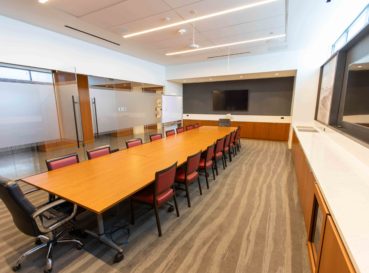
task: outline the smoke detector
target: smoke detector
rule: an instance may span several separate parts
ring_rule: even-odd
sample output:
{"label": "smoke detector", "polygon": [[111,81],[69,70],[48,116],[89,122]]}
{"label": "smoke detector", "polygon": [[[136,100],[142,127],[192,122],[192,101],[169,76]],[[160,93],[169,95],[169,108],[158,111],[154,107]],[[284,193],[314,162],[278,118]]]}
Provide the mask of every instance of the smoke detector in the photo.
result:
{"label": "smoke detector", "polygon": [[194,43],[189,44],[189,48],[194,49],[196,49],[200,47],[199,45],[193,42]]}
{"label": "smoke detector", "polygon": [[182,28],[178,30],[178,33],[181,35],[183,35],[188,31],[184,28]]}

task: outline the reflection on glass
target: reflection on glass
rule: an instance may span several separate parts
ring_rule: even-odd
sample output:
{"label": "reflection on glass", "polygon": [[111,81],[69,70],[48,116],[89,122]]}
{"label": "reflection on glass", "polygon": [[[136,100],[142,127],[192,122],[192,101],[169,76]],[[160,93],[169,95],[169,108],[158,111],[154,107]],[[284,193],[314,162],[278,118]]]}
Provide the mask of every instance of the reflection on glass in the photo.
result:
{"label": "reflection on glass", "polygon": [[343,117],[343,121],[355,124],[362,126],[369,127],[369,56],[360,61],[352,64],[349,67],[346,96],[345,100]]}
{"label": "reflection on glass", "polygon": [[313,216],[314,214],[312,236],[311,241],[312,241],[315,254],[315,258],[318,257],[319,257],[319,253],[320,249],[319,248],[321,241],[322,234],[323,220],[323,215],[322,211],[319,206],[318,202],[315,199],[315,201]]}

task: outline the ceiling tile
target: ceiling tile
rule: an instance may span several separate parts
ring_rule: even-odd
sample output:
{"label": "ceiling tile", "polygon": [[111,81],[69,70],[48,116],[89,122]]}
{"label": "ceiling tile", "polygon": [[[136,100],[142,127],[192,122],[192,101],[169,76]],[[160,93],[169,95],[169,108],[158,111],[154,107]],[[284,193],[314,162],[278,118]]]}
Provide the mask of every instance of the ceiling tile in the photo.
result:
{"label": "ceiling tile", "polygon": [[141,19],[152,16],[169,11],[171,8],[165,3],[161,0],[129,0],[97,12],[91,13],[86,16],[80,17],[84,20],[92,24],[105,28],[110,28],[118,26]]}
{"label": "ceiling tile", "polygon": [[77,17],[82,16],[88,14],[92,12],[95,12],[107,7],[110,7],[114,5],[129,0],[103,0],[105,1],[97,0],[54,0],[49,2],[50,6]]}
{"label": "ceiling tile", "polygon": [[[183,18],[188,19],[209,14],[245,5],[251,3],[255,3],[255,0],[242,0],[231,0],[223,1],[203,0],[203,1],[187,6],[175,9]],[[227,16],[241,18],[243,17],[244,22],[246,18],[249,21],[256,20],[260,18],[271,17],[277,14],[285,14],[285,2],[280,0],[275,2],[264,5],[244,10],[232,13],[228,15],[224,15],[216,17],[206,20],[206,21],[210,23],[215,20],[223,20]],[[194,15],[192,11],[196,12]]]}
{"label": "ceiling tile", "polygon": [[[180,21],[183,19],[174,11],[169,11],[165,12],[151,16],[135,21],[124,24],[111,28],[112,31],[120,35],[135,32],[144,30],[149,28],[158,27],[170,23]],[[156,32],[149,34],[143,36],[150,37],[154,37],[159,34],[166,31],[159,31],[161,32]],[[169,31],[175,32],[182,27],[177,28],[173,28]],[[166,18],[170,18],[170,21],[166,21],[165,17]]]}
{"label": "ceiling tile", "polygon": [[164,0],[165,2],[173,8],[176,8],[185,6],[199,2],[204,1],[202,0]]}

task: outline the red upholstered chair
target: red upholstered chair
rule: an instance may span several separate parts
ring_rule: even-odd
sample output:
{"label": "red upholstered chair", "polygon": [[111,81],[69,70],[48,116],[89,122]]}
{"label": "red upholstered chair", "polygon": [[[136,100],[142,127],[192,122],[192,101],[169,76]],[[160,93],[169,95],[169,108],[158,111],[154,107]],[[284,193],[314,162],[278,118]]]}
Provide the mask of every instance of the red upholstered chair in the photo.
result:
{"label": "red upholstered chair", "polygon": [[223,153],[224,158],[225,166],[227,166],[227,156],[229,156],[229,160],[230,162],[232,161],[231,154],[230,146],[231,134],[229,134],[225,137]]}
{"label": "red upholstered chair", "polygon": [[202,195],[202,190],[198,172],[201,155],[201,151],[197,153],[188,157],[187,160],[186,164],[182,169],[182,167],[177,170],[176,177],[175,179],[177,183],[182,184],[185,186],[186,195],[187,197],[188,207],[191,207],[190,197],[188,188],[189,184],[191,184],[197,180],[198,182],[199,187],[200,195]]}
{"label": "red upholstered chair", "polygon": [[241,146],[240,135],[240,127],[238,127],[236,131],[235,141],[236,145],[238,151],[240,151]]}
{"label": "red upholstered chair", "polygon": [[175,130],[173,129],[171,130],[166,131],[166,137],[168,137],[174,135],[175,135]]}
{"label": "red upholstered chair", "polygon": [[71,154],[60,157],[47,160],[46,159],[46,163],[48,171],[54,170],[74,164],[79,163],[79,159],[78,154],[74,153],[75,154]]}
{"label": "red upholstered chair", "polygon": [[[79,163],[79,158],[78,154],[74,153],[75,154],[71,154],[60,157],[47,160],[46,159],[46,164],[48,171],[50,171],[54,170],[68,166]],[[50,202],[56,200],[55,195],[49,194],[49,200]]]}
{"label": "red upholstered chair", "polygon": [[189,125],[187,126],[186,127],[186,131],[194,129],[194,125]]}
{"label": "red upholstered chair", "polygon": [[154,208],[159,236],[159,238],[162,234],[158,208],[165,204],[165,203],[171,199],[173,199],[175,206],[177,217],[179,217],[179,212],[175,194],[175,190],[173,186],[175,179],[176,172],[177,166],[177,162],[166,169],[156,172],[155,177],[155,182],[142,190],[136,193],[130,198],[131,216],[131,223],[134,224],[134,212],[133,203],[138,202],[148,204]]}
{"label": "red upholstered chair", "polygon": [[184,128],[182,127],[178,127],[176,130],[177,134],[182,133],[184,132]]}
{"label": "red upholstered chair", "polygon": [[205,175],[207,186],[208,190],[209,188],[208,177],[209,175],[208,171],[211,167],[213,175],[213,179],[215,180],[214,163],[213,159],[214,157],[215,144],[208,146],[207,149],[203,155],[205,156],[203,157],[201,157],[199,165],[199,171],[203,171]]}
{"label": "red upholstered chair", "polygon": [[110,146],[109,145],[105,145],[105,146],[98,147],[92,150],[87,151],[87,156],[89,160],[100,157],[106,155],[110,154],[111,152]]}
{"label": "red upholstered chair", "polygon": [[150,142],[157,140],[162,139],[162,134],[160,133],[156,133],[158,134],[154,134],[150,135]]}
{"label": "red upholstered chair", "polygon": [[215,170],[217,175],[219,174],[218,172],[218,168],[217,164],[219,159],[221,159],[223,164],[223,169],[227,168],[226,167],[223,153],[224,145],[225,138],[221,138],[216,141],[216,143],[214,155],[214,162]]}
{"label": "red upholstered chair", "polygon": [[236,140],[236,135],[237,131],[236,130],[231,133],[230,146],[230,151],[233,155],[234,157],[237,153],[236,144],[235,142]]}
{"label": "red upholstered chair", "polygon": [[137,146],[142,145],[142,139],[140,138],[134,138],[136,139],[131,139],[127,141],[126,140],[126,145],[127,149],[130,148]]}

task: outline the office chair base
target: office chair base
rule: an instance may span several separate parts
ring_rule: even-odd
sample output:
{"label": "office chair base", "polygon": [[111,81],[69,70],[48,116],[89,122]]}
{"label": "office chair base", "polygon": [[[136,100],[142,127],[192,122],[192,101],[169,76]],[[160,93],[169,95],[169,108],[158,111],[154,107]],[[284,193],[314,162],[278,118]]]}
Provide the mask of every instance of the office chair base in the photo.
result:
{"label": "office chair base", "polygon": [[[38,243],[35,247],[27,251],[20,256],[17,261],[15,266],[11,267],[14,272],[21,270],[21,265],[24,259],[28,256],[42,249],[46,248],[48,249],[46,258],[46,262],[44,270],[45,273],[49,273],[52,271],[52,267],[53,263],[51,258],[51,254],[54,246],[57,244],[71,243],[75,244],[76,248],[79,250],[83,248],[84,244],[78,240],[72,239],[52,239],[54,240],[49,239],[45,236],[42,235],[37,238],[36,242]],[[47,241],[45,240],[48,239]]]}

